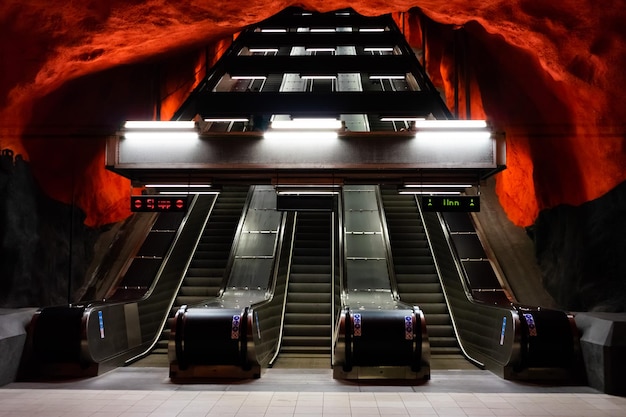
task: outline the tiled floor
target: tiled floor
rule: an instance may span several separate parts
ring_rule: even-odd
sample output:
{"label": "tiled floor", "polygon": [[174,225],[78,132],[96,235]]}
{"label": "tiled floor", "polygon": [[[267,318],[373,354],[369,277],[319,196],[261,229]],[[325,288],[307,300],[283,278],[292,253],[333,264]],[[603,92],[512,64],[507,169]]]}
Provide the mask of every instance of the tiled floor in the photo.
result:
{"label": "tiled floor", "polygon": [[401,385],[374,383],[359,383],[334,380],[329,369],[267,369],[258,380],[215,384],[174,384],[169,381],[167,367],[129,367],[118,369],[94,378],[70,381],[48,382],[16,382],[0,388],[0,416],[45,416],[100,417],[119,416],[130,417],[185,416],[250,417],[255,416],[280,417],[413,416],[558,416],[574,417],[626,416],[626,398],[607,395],[585,386],[541,386],[504,380],[484,370],[433,370],[431,380],[418,385]]}

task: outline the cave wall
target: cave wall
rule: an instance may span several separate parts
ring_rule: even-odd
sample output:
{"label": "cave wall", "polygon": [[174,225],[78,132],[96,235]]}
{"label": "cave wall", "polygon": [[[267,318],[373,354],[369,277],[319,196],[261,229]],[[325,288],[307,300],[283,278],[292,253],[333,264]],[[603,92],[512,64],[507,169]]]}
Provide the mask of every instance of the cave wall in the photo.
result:
{"label": "cave wall", "polygon": [[[626,106],[622,106],[621,87],[626,85],[626,27],[626,11],[620,1],[564,0],[549,2],[529,0],[471,2],[467,0],[362,1],[357,4],[322,0],[296,3],[312,10],[329,11],[349,6],[366,16],[392,12],[413,46],[420,47],[425,30],[427,71],[454,111],[464,117],[464,92],[470,92],[472,118],[486,117],[496,129],[507,133],[507,169],[496,177],[496,188],[502,207],[515,225],[533,228],[548,287],[564,293],[572,271],[547,265],[563,264],[572,254],[563,240],[563,226],[558,224],[562,207],[581,211],[577,216],[591,215],[584,204],[602,197],[626,179],[625,130]],[[253,0],[246,3],[190,0],[171,4],[159,0],[129,1],[116,0],[75,2],[5,0],[0,7],[0,149],[10,149],[32,168],[33,181],[50,200],[73,206],[84,215],[83,225],[90,230],[128,217],[129,181],[104,169],[104,140],[128,118],[169,118],[207,69],[228,46],[234,33],[295,3]],[[463,70],[468,72],[469,86],[461,78],[459,110],[453,107],[454,54],[460,45],[454,42],[463,41],[466,59]],[[564,306],[595,306],[596,302],[575,300],[559,297]],[[599,274],[585,270],[591,283],[603,276],[619,277],[619,273]],[[33,241],[24,241],[28,259],[34,259]],[[604,236],[598,247],[611,246],[616,236]],[[16,250],[5,245],[2,259]],[[22,195],[26,199],[40,199],[35,195]]]}

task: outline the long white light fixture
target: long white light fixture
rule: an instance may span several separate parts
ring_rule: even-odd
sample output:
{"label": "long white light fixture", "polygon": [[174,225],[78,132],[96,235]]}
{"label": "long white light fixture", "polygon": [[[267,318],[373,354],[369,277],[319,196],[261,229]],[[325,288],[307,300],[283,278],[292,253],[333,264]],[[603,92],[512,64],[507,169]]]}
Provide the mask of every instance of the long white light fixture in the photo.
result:
{"label": "long white light fixture", "polygon": [[393,75],[389,74],[391,75],[370,75],[369,78],[371,80],[381,79],[398,80],[403,80],[407,77],[404,75]]}
{"label": "long white light fixture", "polygon": [[333,47],[308,47],[304,49],[306,50],[304,51],[311,52],[334,52],[337,50]]}
{"label": "long white light fixture", "polygon": [[327,130],[337,130],[342,128],[342,121],[334,118],[296,118],[289,120],[275,120],[271,122],[271,129],[290,129],[295,130],[304,129]]}
{"label": "long white light fixture", "polygon": [[335,75],[300,75],[300,78],[304,80],[310,79],[313,80],[332,80],[337,78],[337,76]]}
{"label": "long white light fixture", "polygon": [[330,118],[295,118],[288,120],[273,120],[270,125],[270,129],[264,133],[264,138],[272,140],[292,140],[305,141],[328,140],[336,139],[338,136],[338,130],[342,128],[342,124],[341,120]]}
{"label": "long white light fixture", "polygon": [[277,52],[280,50],[277,48],[249,48],[249,52],[254,53],[272,53]]}
{"label": "long white light fixture", "polygon": [[382,122],[398,122],[402,121],[413,122],[422,121],[426,119],[419,117],[397,116],[391,116],[387,117],[381,117],[380,120]]}
{"label": "long white light fixture", "polygon": [[405,194],[422,195],[461,195],[461,191],[444,191],[424,190],[402,189],[397,192],[400,194],[407,195]]}
{"label": "long white light fixture", "polygon": [[234,75],[230,77],[233,80],[266,80],[268,76],[258,75]]}
{"label": "long white light fixture", "polygon": [[249,122],[249,118],[205,118],[204,121],[207,122],[220,123],[241,122]]}
{"label": "long white light fixture", "polygon": [[359,31],[362,32],[384,32],[385,30],[385,28],[359,28]]}
{"label": "long white light fixture", "polygon": [[448,129],[477,129],[486,128],[487,124],[485,120],[420,120],[416,122],[415,127],[419,129],[431,129],[435,130]]}
{"label": "long white light fixture", "polygon": [[286,33],[287,31],[287,29],[283,28],[265,28],[261,29],[261,32],[266,33]]}
{"label": "long white light fixture", "polygon": [[124,128],[129,130],[142,129],[142,130],[149,129],[156,129],[158,130],[165,129],[182,130],[195,129],[195,123],[193,120],[189,121],[125,121]]}
{"label": "long white light fixture", "polygon": [[198,127],[195,121],[146,121],[137,120],[133,121],[126,121],[124,125],[123,134],[124,138],[130,140],[169,141],[194,140],[198,138]]}
{"label": "long white light fixture", "polygon": [[394,48],[392,47],[365,47],[364,50],[366,52],[393,52]]}

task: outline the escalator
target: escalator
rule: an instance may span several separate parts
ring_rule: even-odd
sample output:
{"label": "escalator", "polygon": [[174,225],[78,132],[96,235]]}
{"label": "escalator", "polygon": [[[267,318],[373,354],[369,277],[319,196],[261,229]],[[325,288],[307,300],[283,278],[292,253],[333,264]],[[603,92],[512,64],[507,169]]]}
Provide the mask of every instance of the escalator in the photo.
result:
{"label": "escalator", "polygon": [[381,194],[388,228],[396,279],[400,300],[406,303],[419,306],[423,312],[426,320],[431,353],[435,357],[458,358],[462,357],[440,282],[414,196],[399,194],[395,188],[381,187]]}
{"label": "escalator", "polygon": [[296,214],[295,234],[288,285],[281,350],[277,366],[282,366],[287,361],[300,364],[320,359],[330,366],[332,326],[332,264],[332,214],[327,212],[309,212],[303,211]]}
{"label": "escalator", "polygon": [[25,378],[42,376],[93,376],[136,359],[152,349],[158,341],[162,328],[166,324],[172,304],[208,216],[215,200],[215,195],[197,195],[192,198],[187,213],[182,217],[174,215],[159,215],[140,248],[131,256],[131,260],[109,300],[90,301],[74,305],[43,308],[36,313],[31,321],[24,356],[23,374]]}
{"label": "escalator", "polygon": [[167,354],[170,331],[174,315],[181,305],[193,305],[218,295],[223,286],[225,272],[235,234],[248,193],[249,187],[245,186],[238,187],[233,186],[222,189],[216,200],[189,265],[173,306],[168,324],[164,327],[158,344],[152,353],[159,354]]}

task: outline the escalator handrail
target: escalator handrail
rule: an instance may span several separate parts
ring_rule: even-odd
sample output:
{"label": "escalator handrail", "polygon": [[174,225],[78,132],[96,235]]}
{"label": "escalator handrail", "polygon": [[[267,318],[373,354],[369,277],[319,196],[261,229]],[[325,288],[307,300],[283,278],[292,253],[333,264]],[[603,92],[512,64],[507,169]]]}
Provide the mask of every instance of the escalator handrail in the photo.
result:
{"label": "escalator handrail", "polygon": [[[433,256],[433,261],[440,283],[446,303],[449,309],[449,313],[453,328],[462,353],[471,362],[483,369],[485,368],[485,364],[470,355],[465,348],[463,342],[459,336],[458,327],[454,315],[449,307],[450,305],[449,299],[446,290],[445,286],[441,280],[441,269],[436,256]],[[415,199],[416,205],[420,216],[423,220],[423,213],[419,199],[416,194]],[[427,227],[424,227],[424,232],[430,249],[432,247],[431,238]],[[458,263],[457,257],[453,257],[455,261],[455,266],[459,275],[462,272]],[[449,247],[450,243],[449,237],[446,232],[446,239]],[[463,281],[463,286],[467,295],[467,289],[465,284]],[[436,214],[441,222],[441,219],[439,213]]]}
{"label": "escalator handrail", "polygon": [[[130,347],[122,351],[119,351],[114,354],[101,359],[95,359],[92,354],[90,347],[88,326],[91,321],[90,316],[96,309],[103,308],[111,308],[118,305],[141,304],[149,301],[159,283],[164,270],[169,262],[173,251],[180,239],[182,234],[186,231],[188,222],[198,201],[199,197],[196,194],[189,205],[189,209],[178,228],[170,246],[164,257],[152,283],[149,289],[143,297],[139,300],[112,302],[93,302],[88,304],[83,314],[83,323],[84,328],[81,338],[81,356],[83,360],[97,362],[103,362],[113,358],[118,357],[137,348],[137,346]],[[159,332],[157,331],[152,337],[150,345],[154,345],[158,339]],[[169,309],[164,315],[162,322],[166,322],[169,314]],[[145,345],[142,342],[139,346]],[[173,304],[173,296],[171,301]]]}
{"label": "escalator handrail", "polygon": [[[156,334],[149,346],[141,353],[127,360],[126,363],[130,363],[148,355],[159,341],[159,336],[167,324],[169,317],[169,313],[173,307],[176,300],[176,297],[183,283],[185,277],[194,256],[189,256],[185,265],[178,284],[168,305],[167,312],[164,316]],[[165,266],[169,260],[170,254],[177,243],[180,235],[177,233],[162,263],[161,268]],[[204,230],[215,206],[218,197],[216,196],[212,202],[207,215],[202,223],[200,230]],[[193,245],[192,255],[195,252],[202,238],[202,233],[199,233]],[[194,207],[200,196],[196,195],[190,207],[190,213]],[[187,222],[188,217],[186,216],[178,230],[181,230]],[[162,269],[159,269],[155,282],[157,281],[160,276]],[[150,295],[154,287],[154,283],[149,292],[148,296]]]}
{"label": "escalator handrail", "polygon": [[251,186],[248,191],[245,203],[242,209],[239,221],[234,235],[234,239],[228,256],[228,260],[224,272],[224,274],[220,289],[218,293],[218,299],[222,296],[228,286],[228,283],[235,259],[237,248],[238,247],[245,220],[247,216],[248,209],[252,201],[252,200],[256,186]]}
{"label": "escalator handrail", "polygon": [[397,279],[396,278],[391,245],[387,223],[381,195],[380,186],[375,186],[379,216],[382,228],[382,236],[384,243],[386,252],[388,273],[390,284],[392,299],[396,301],[400,300],[398,289]]}

